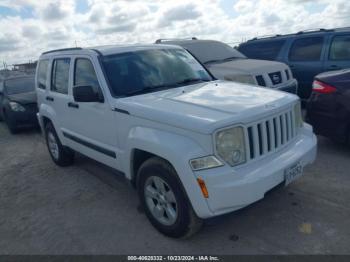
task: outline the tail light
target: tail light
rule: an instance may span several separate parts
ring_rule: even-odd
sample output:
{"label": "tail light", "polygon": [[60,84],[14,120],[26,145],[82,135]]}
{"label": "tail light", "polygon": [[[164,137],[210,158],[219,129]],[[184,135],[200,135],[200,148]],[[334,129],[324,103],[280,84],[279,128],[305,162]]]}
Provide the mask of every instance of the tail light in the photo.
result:
{"label": "tail light", "polygon": [[326,94],[330,94],[336,92],[337,90],[336,88],[328,84],[321,82],[317,80],[316,79],[313,83],[313,91],[319,93]]}

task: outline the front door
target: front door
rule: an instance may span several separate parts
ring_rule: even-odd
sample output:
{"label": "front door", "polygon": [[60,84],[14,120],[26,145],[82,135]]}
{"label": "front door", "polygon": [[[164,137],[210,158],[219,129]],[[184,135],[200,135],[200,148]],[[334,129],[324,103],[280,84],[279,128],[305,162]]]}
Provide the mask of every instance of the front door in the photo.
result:
{"label": "front door", "polygon": [[[98,78],[96,72],[93,59],[88,56],[73,57],[74,66],[71,71],[72,79],[69,98],[70,100],[67,105],[69,120],[66,125],[66,129],[64,135],[68,139],[71,147],[88,156],[107,165],[117,168],[117,135],[115,113],[106,99],[106,94],[104,94],[101,83]],[[91,86],[95,92],[99,94],[101,98],[101,102],[75,102],[73,96],[73,90],[74,86]]]}

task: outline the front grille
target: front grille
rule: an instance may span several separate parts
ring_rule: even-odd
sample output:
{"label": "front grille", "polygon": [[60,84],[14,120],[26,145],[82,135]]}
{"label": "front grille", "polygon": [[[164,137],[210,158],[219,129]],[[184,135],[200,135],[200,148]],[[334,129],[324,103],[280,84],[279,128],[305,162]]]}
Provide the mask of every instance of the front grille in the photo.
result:
{"label": "front grille", "polygon": [[297,131],[295,123],[293,110],[289,110],[284,112],[253,124],[247,126],[247,143],[248,141],[247,152],[248,160],[258,158],[263,156],[271,152],[274,152],[290,142],[297,134]]}
{"label": "front grille", "polygon": [[258,75],[257,77],[256,75],[256,79],[259,86],[266,86],[266,83],[262,75]]}
{"label": "front grille", "polygon": [[289,80],[290,78],[289,72],[287,68],[285,71],[286,75],[286,79]]}
{"label": "front grille", "polygon": [[275,85],[282,83],[282,77],[281,72],[272,72],[274,73],[269,73],[269,76],[274,86]]}
{"label": "front grille", "polygon": [[37,103],[30,103],[32,104],[27,104],[23,106],[26,108],[27,112],[34,112],[34,113],[38,112],[38,108]]}

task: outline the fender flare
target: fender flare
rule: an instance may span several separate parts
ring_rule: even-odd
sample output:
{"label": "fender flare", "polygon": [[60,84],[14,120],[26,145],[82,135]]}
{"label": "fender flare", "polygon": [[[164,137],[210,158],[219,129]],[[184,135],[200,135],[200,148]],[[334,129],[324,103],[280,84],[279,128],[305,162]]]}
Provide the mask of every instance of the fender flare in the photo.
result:
{"label": "fender flare", "polygon": [[135,127],[130,130],[126,145],[127,147],[122,162],[124,165],[125,174],[128,179],[133,179],[135,175],[132,171],[132,158],[134,150],[137,149],[142,150],[160,157],[168,161],[172,165],[176,172],[195,211],[199,217],[208,217],[211,213],[206,200],[203,196],[197,181],[197,178],[190,167],[189,160],[195,158],[207,155],[209,154],[195,141],[186,136],[178,134],[171,133],[161,130],[154,129],[146,127]]}

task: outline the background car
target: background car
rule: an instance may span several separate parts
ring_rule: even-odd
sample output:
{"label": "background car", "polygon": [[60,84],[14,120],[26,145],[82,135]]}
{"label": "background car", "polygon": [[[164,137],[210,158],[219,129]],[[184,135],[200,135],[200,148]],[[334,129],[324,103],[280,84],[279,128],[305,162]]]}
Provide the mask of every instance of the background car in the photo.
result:
{"label": "background car", "polygon": [[346,143],[350,143],[350,69],[343,70],[323,73],[316,76],[313,85],[313,91],[307,104],[307,113],[306,118],[309,123],[312,124],[316,133],[322,135],[326,136],[336,141]]}
{"label": "background car", "polygon": [[288,64],[292,71],[294,76],[298,80],[299,86],[298,93],[301,98],[308,99],[311,93],[313,79],[317,74],[328,71],[350,68],[350,27],[346,28],[328,29],[321,29],[314,31],[302,31],[294,34],[284,35],[278,35],[270,37],[255,38],[239,45],[238,50],[250,58],[280,61]]}
{"label": "background car", "polygon": [[36,115],[37,111],[37,103],[35,90],[34,85],[34,76],[25,76],[23,77],[18,77],[4,80],[0,85],[0,115],[1,119],[5,121],[11,133],[16,133],[19,128],[25,127],[29,127],[38,126]]}
{"label": "background car", "polygon": [[273,88],[292,93],[297,93],[297,81],[292,76],[292,74],[288,66],[279,62],[275,62],[251,59],[247,59],[247,57],[235,49],[224,43],[212,40],[198,40],[196,37],[189,40],[164,40],[160,39],[155,42],[158,43],[162,43],[178,45],[184,48],[194,55],[217,79],[227,80]]}

